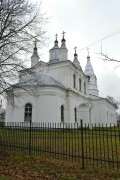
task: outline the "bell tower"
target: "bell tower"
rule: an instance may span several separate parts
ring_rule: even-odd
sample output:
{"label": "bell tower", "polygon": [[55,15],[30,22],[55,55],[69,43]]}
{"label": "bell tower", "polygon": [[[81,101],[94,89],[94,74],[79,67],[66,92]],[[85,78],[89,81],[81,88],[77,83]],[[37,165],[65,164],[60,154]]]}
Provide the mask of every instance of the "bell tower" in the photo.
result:
{"label": "bell tower", "polygon": [[99,93],[97,85],[97,78],[94,72],[93,68],[91,64],[89,53],[88,53],[86,66],[85,67],[85,72],[84,70],[85,75],[89,76],[90,77],[89,84],[89,94],[97,96],[99,96]]}

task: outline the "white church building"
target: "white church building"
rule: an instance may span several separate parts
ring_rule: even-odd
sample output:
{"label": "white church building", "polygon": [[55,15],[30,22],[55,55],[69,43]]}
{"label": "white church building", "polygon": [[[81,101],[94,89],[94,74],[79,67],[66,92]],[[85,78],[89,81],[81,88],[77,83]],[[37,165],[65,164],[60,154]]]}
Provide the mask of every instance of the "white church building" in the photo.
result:
{"label": "white church building", "polygon": [[112,104],[105,98],[99,97],[99,93],[97,85],[97,78],[92,67],[89,54],[87,57],[86,67],[84,73],[81,67],[75,47],[75,52],[73,61],[68,60],[68,50],[66,46],[66,41],[63,32],[63,36],[61,41],[61,45],[59,48],[57,36],[53,47],[49,52],[49,62],[44,62],[40,60],[37,51],[36,43],[35,45],[33,53],[31,57],[31,68],[19,72],[19,83],[7,92],[7,103],[6,118],[6,122],[29,122],[30,120],[33,122],[42,122],[65,123],[80,123],[80,119],[82,119],[84,123],[97,123],[95,124],[101,123],[106,124],[112,123],[116,123],[116,110],[113,104]]}

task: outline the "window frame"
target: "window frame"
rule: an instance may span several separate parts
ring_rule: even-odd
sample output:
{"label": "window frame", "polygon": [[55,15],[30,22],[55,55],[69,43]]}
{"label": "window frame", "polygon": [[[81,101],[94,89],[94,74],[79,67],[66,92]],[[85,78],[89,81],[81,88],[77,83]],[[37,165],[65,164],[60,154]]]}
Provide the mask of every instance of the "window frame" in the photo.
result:
{"label": "window frame", "polygon": [[76,76],[74,72],[73,77],[73,87],[76,88]]}
{"label": "window frame", "polygon": [[32,121],[32,104],[31,103],[27,103],[26,105],[25,103],[24,114],[24,122],[28,122]]}
{"label": "window frame", "polygon": [[64,123],[64,105],[61,105],[61,122]]}
{"label": "window frame", "polygon": [[83,79],[79,78],[79,90],[81,93],[82,89],[82,80]]}
{"label": "window frame", "polygon": [[77,123],[77,108],[75,106],[74,111],[74,113],[75,123]]}
{"label": "window frame", "polygon": [[84,94],[88,94],[86,92],[86,82],[84,82]]}

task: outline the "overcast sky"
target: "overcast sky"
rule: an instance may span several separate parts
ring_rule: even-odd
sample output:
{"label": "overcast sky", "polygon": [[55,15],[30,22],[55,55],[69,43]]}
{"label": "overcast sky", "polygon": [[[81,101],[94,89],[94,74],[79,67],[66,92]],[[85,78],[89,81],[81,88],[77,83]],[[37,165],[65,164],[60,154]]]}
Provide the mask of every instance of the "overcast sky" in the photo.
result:
{"label": "overcast sky", "polygon": [[[50,39],[48,47],[44,49],[44,54],[40,59],[44,61],[49,61],[49,49],[53,46],[55,38],[55,34],[58,33],[59,46],[62,36],[61,34],[63,30],[66,32],[65,38],[66,40],[66,45],[68,49],[68,57],[72,62],[74,53],[74,47],[77,46],[77,51],[80,63],[84,71],[86,60],[87,52],[86,47],[112,33],[119,31],[119,33],[103,41],[102,42],[102,51],[109,56],[113,58],[120,59],[120,12],[119,8],[120,8],[120,0],[98,0],[100,1],[92,0],[44,0],[42,4],[43,8],[46,13],[50,18],[50,22],[46,27],[47,33],[50,37]],[[105,97],[108,95],[113,96],[115,99],[120,101],[120,68],[113,69],[120,64],[114,63],[105,62],[100,59],[98,53],[101,53],[101,42],[99,42],[90,47],[89,53],[90,51],[91,62],[98,81],[98,85],[100,96]]]}

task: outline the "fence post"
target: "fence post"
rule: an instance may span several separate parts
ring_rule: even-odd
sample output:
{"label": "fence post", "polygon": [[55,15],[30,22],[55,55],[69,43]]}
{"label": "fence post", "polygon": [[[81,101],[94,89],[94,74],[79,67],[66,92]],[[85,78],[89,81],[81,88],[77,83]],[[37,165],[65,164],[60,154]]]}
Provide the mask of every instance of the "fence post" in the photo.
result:
{"label": "fence post", "polygon": [[30,121],[29,134],[29,153],[28,151],[30,157],[31,153],[31,119]]}
{"label": "fence post", "polygon": [[82,158],[82,165],[81,169],[85,169],[84,160],[84,149],[83,136],[83,120],[82,119],[80,120],[81,124],[81,144]]}

